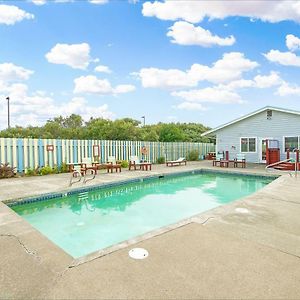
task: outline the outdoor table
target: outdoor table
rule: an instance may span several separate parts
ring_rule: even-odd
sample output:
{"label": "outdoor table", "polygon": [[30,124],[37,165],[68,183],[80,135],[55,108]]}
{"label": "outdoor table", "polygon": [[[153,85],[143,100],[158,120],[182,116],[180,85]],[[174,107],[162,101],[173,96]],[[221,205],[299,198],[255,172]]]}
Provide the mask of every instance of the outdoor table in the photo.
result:
{"label": "outdoor table", "polygon": [[152,168],[152,163],[148,162],[143,162],[142,164],[141,162],[140,169],[144,171],[148,171],[148,168],[151,172]]}
{"label": "outdoor table", "polygon": [[109,172],[113,173],[114,168],[116,171],[117,173],[118,171],[121,172],[121,165],[119,164],[114,164],[116,165],[110,164],[106,164],[107,172],[108,174]]}

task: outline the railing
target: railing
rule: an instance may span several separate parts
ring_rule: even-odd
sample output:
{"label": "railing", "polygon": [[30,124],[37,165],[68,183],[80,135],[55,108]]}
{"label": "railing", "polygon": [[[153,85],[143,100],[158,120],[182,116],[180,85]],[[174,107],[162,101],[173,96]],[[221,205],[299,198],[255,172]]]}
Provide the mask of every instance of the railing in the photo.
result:
{"label": "railing", "polygon": [[293,153],[298,152],[296,153],[295,166],[295,177],[297,177],[298,169],[299,154],[299,149],[295,149],[294,148]]}
{"label": "railing", "polygon": [[[278,162],[267,165],[265,168],[266,171],[269,171],[271,168],[281,164],[282,163],[289,162],[293,160],[293,158],[289,158]],[[298,169],[298,159],[295,159],[295,166],[294,164],[295,173],[294,171],[295,177],[297,177]],[[280,170],[276,170],[276,171],[281,172],[287,172],[287,171]],[[292,177],[292,172],[288,172],[288,174]],[[294,152],[298,150],[299,149],[294,149],[293,153]]]}
{"label": "railing", "polygon": [[[82,177],[83,177],[83,184],[87,183],[87,182],[92,180],[95,179],[96,174],[95,170],[90,170],[91,173],[89,174],[87,172],[82,176],[81,172],[80,167],[75,166],[75,170],[72,172],[69,183],[69,187],[71,187],[73,184],[78,183],[81,181]],[[89,178],[88,175],[92,175]],[[75,180],[76,179],[78,180]]]}

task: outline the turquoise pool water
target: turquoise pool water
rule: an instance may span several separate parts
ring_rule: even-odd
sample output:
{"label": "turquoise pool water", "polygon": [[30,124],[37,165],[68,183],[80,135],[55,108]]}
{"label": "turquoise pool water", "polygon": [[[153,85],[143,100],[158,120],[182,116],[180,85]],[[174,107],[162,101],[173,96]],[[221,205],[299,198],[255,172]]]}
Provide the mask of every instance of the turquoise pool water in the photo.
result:
{"label": "turquoise pool water", "polygon": [[108,188],[101,189],[50,200],[14,206],[11,208],[24,218],[37,229],[59,246],[74,257],[79,257],[156,229],[176,222],[250,194],[256,191],[272,181],[272,179],[247,176],[239,176],[208,173],[202,173],[193,175],[149,180],[144,182],[134,183]]}

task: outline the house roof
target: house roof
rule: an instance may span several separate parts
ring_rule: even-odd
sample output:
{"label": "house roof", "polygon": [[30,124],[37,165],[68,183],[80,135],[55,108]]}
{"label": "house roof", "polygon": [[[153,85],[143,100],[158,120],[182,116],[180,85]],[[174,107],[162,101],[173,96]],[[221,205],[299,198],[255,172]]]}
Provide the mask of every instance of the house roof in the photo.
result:
{"label": "house roof", "polygon": [[201,136],[205,136],[215,132],[226,127],[234,124],[248,118],[265,111],[268,110],[278,111],[281,112],[293,114],[300,115],[300,111],[298,111],[287,109],[276,107],[270,106],[266,106],[253,112],[236,119],[235,119],[230,122],[226,123],[208,131],[201,134]]}

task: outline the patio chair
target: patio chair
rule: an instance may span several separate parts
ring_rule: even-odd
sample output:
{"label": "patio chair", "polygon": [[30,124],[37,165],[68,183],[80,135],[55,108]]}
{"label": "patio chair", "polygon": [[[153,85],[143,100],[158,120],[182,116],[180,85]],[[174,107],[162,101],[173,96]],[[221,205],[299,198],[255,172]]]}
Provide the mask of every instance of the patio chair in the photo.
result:
{"label": "patio chair", "polygon": [[178,160],[168,161],[166,162],[166,166],[174,166],[184,164],[186,165],[187,163],[187,161],[185,157],[181,157],[177,159]]}
{"label": "patio chair", "polygon": [[224,159],[224,154],[222,153],[218,153],[217,152],[216,157],[213,161],[213,166],[217,166],[219,164],[221,167],[221,164]]}
{"label": "patio chair", "polygon": [[94,170],[95,174],[97,174],[97,170],[98,168],[96,164],[92,163],[92,159],[89,157],[85,157],[87,158],[82,158],[81,167],[81,172],[84,174],[88,173],[87,172],[87,170]]}
{"label": "patio chair", "polygon": [[150,162],[143,161],[141,162],[138,157],[139,156],[131,156],[129,162],[129,170],[131,170],[132,166],[136,171],[138,166],[140,170],[144,170],[147,171],[152,169],[152,163]]}
{"label": "patio chair", "polygon": [[238,167],[239,163],[240,164],[242,168],[246,168],[246,161],[245,154],[244,154],[241,153],[237,154],[235,159],[234,160],[234,167]]}
{"label": "patio chair", "polygon": [[107,162],[106,166],[108,174],[109,172],[113,173],[113,170],[116,170],[116,172],[121,172],[121,164],[117,161],[115,156],[108,156]]}

